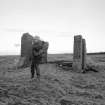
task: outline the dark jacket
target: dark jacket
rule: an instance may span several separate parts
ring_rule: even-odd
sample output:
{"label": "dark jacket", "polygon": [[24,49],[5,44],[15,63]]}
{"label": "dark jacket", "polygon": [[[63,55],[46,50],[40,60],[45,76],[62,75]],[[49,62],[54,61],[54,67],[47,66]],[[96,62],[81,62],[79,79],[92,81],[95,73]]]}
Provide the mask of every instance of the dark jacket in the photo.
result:
{"label": "dark jacket", "polygon": [[40,63],[42,58],[42,56],[43,50],[42,52],[43,46],[43,41],[37,41],[39,42],[34,42],[32,46],[32,61],[34,61],[36,63]]}

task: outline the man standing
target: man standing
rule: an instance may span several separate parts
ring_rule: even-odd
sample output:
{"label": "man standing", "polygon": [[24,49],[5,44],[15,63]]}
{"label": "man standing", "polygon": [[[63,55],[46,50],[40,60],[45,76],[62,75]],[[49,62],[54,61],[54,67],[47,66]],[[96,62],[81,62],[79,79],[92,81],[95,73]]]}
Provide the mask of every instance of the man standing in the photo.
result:
{"label": "man standing", "polygon": [[37,79],[40,80],[40,72],[39,65],[41,61],[43,52],[43,41],[40,40],[40,37],[36,36],[35,36],[32,46],[32,57],[31,70],[31,78],[34,78],[35,70],[36,70]]}

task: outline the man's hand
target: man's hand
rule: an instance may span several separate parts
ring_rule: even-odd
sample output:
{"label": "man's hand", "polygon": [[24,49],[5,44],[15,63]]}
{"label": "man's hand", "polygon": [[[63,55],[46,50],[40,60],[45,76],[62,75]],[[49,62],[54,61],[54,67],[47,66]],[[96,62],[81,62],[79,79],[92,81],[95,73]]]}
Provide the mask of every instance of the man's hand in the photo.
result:
{"label": "man's hand", "polygon": [[44,50],[42,49],[40,49],[39,54],[40,55],[44,53]]}
{"label": "man's hand", "polygon": [[37,56],[41,53],[35,51],[34,49],[33,53],[35,53],[33,55]]}

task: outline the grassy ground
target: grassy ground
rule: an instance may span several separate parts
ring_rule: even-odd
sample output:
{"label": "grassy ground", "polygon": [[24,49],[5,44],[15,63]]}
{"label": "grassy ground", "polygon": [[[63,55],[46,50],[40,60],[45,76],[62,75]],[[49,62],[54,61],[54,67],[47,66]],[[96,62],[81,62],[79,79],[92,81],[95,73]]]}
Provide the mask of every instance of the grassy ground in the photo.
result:
{"label": "grassy ground", "polygon": [[[100,54],[98,55],[90,55],[86,58],[88,58],[88,63],[96,66],[99,72],[93,72],[91,71],[84,74],[75,72],[71,69],[67,71],[64,70],[56,66],[56,64],[49,64],[51,63],[45,64],[41,64],[40,66],[41,72],[41,76],[40,83],[36,78],[36,76],[32,81],[30,78],[30,67],[29,67],[22,69],[15,69],[15,59],[18,59],[18,56],[6,56],[0,57],[0,105],[105,105],[105,56],[104,54]],[[48,61],[65,60],[72,61],[72,55],[66,54],[60,55],[48,55]]]}

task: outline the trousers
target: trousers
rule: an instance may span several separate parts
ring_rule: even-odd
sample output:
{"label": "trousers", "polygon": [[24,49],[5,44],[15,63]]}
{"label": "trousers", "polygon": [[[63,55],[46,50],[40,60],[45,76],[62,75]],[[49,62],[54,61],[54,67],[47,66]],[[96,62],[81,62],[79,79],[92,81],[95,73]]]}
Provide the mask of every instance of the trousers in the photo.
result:
{"label": "trousers", "polygon": [[36,72],[37,77],[40,77],[40,74],[39,63],[37,63],[33,61],[32,60],[31,67],[31,78],[34,78],[35,70]]}

